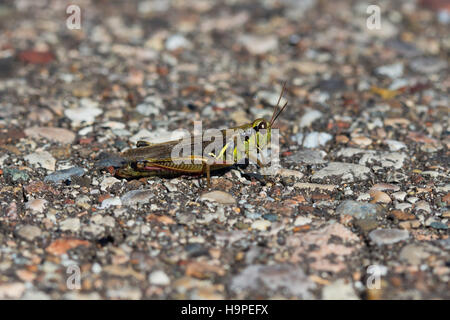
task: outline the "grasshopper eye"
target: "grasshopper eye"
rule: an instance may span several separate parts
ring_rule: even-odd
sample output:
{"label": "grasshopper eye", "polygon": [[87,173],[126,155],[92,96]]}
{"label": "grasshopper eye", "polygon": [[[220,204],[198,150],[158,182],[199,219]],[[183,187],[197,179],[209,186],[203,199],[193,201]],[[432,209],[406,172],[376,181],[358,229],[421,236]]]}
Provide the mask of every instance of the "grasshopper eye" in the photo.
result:
{"label": "grasshopper eye", "polygon": [[267,127],[266,122],[261,122],[260,124],[259,122],[258,129],[258,130],[263,129],[267,129]]}
{"label": "grasshopper eye", "polygon": [[263,129],[267,129],[267,127],[266,122],[263,121],[257,124],[258,125],[253,126],[253,130],[257,132],[259,132],[259,130]]}

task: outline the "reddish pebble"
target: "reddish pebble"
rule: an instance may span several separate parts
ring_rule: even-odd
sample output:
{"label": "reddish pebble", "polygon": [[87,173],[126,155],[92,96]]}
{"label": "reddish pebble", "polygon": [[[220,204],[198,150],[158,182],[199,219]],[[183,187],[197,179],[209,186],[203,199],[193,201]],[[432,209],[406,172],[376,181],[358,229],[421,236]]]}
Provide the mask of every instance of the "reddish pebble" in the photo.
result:
{"label": "reddish pebble", "polygon": [[110,198],[112,196],[108,194],[103,194],[105,195],[100,195],[98,199],[98,202],[101,203],[106,199]]}
{"label": "reddish pebble", "polygon": [[69,250],[77,247],[82,245],[83,246],[89,246],[89,242],[85,240],[75,239],[66,239],[62,238],[54,241],[46,248],[46,251],[51,254],[56,255],[61,255],[65,253]]}
{"label": "reddish pebble", "polygon": [[55,56],[50,52],[45,52],[30,50],[26,51],[24,51],[19,54],[19,59],[24,62],[35,64],[46,64],[54,60]]}
{"label": "reddish pebble", "polygon": [[447,193],[446,195],[442,197],[442,200],[444,203],[445,201],[448,206],[450,203],[450,193]]}
{"label": "reddish pebble", "polygon": [[89,137],[87,138],[82,138],[79,140],[79,144],[91,144],[94,139],[93,137]]}

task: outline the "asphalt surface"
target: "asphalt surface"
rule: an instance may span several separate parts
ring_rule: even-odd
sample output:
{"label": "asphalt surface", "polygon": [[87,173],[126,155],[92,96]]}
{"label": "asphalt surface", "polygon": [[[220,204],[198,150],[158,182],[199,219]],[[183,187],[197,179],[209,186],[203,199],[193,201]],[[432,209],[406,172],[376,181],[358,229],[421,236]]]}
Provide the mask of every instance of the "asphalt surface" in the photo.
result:
{"label": "asphalt surface", "polygon": [[[81,14],[79,29],[66,1],[23,1],[2,1],[0,11],[0,299],[450,299],[450,259],[449,94],[450,7],[447,1],[376,1],[380,8],[380,25],[377,29],[376,9],[358,1],[77,1]],[[275,123],[280,135],[278,174],[268,175],[255,165],[237,166],[213,174],[210,190],[201,177],[123,179],[114,175],[121,163],[117,155],[142,140],[157,143],[171,138],[175,129],[193,130],[195,121],[202,121],[203,129],[232,127],[262,117],[269,119],[285,80],[288,106]]]}

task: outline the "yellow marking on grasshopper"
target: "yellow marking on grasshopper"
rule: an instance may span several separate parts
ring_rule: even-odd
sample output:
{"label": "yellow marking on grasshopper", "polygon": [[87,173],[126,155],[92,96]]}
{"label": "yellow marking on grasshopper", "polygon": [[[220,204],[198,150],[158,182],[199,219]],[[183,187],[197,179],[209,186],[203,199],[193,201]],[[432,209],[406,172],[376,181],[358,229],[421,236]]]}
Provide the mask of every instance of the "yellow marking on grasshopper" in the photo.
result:
{"label": "yellow marking on grasshopper", "polygon": [[[214,160],[211,164],[211,159],[200,155],[196,155],[188,157],[172,157],[172,151],[174,147],[182,142],[182,139],[156,144],[143,141],[137,141],[137,148],[132,149],[122,152],[121,155],[127,163],[116,171],[116,176],[124,178],[134,178],[154,176],[167,176],[183,174],[191,174],[202,175],[206,174],[208,187],[210,187],[210,172],[231,166],[246,157],[250,157],[249,149],[257,147],[258,153],[270,141],[272,125],[287,105],[287,101],[279,111],[279,104],[285,91],[285,82],[274,110],[270,122],[262,118],[257,119],[250,123],[228,129],[222,130],[222,136],[226,137],[226,131],[231,130],[244,132],[250,134],[244,142],[244,150],[238,150],[238,146],[234,146],[232,156],[234,162],[230,163],[225,161],[225,154],[232,141],[226,141],[226,143],[217,156],[212,152],[208,154]],[[263,166],[260,161],[256,159],[258,166]],[[206,146],[202,145],[202,152]],[[196,140],[194,136],[191,143]]]}

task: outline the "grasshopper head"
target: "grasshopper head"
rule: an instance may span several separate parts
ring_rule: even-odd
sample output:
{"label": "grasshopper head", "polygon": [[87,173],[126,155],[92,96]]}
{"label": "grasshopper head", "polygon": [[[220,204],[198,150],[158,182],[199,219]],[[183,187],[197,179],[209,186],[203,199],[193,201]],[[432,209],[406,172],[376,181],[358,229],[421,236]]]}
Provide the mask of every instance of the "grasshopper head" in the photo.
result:
{"label": "grasshopper head", "polygon": [[252,123],[252,127],[255,132],[259,132],[261,130],[266,129],[264,130],[269,130],[271,129],[271,125],[269,122],[262,118],[261,118],[254,120]]}
{"label": "grasshopper head", "polygon": [[269,144],[269,140],[271,139],[271,134],[272,126],[275,121],[287,106],[287,101],[280,110],[278,110],[281,99],[285,90],[286,83],[284,83],[283,88],[277,103],[274,109],[270,122],[262,118],[257,119],[252,122],[251,126],[255,133],[256,140],[256,144],[258,148],[262,148]]}
{"label": "grasshopper head", "polygon": [[287,105],[287,101],[280,110],[278,110],[281,99],[285,90],[286,83],[284,83],[283,88],[277,103],[275,107],[270,121],[260,118],[253,121],[250,125],[248,124],[241,126],[240,129],[243,129],[246,133],[245,142],[245,146],[247,151],[255,147],[260,150],[270,144],[272,127],[275,121],[285,108]]}
{"label": "grasshopper head", "polygon": [[255,133],[256,141],[256,145],[261,148],[262,148],[268,144],[270,140],[271,134],[271,123],[266,120],[262,118],[261,118],[254,120],[252,123],[252,128]]}

